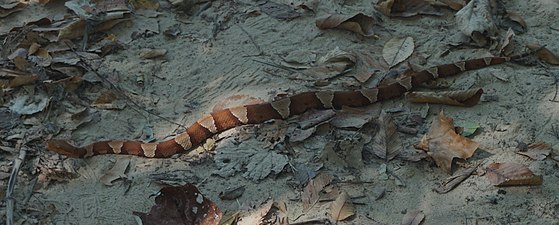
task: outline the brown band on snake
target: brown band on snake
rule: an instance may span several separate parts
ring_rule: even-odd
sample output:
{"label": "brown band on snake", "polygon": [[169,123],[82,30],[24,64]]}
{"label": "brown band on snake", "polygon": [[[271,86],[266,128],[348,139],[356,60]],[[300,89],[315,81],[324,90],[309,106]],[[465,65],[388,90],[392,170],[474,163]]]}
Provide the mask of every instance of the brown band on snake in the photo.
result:
{"label": "brown band on snake", "polygon": [[174,154],[187,151],[193,147],[198,145],[213,135],[234,127],[246,124],[258,124],[273,119],[285,119],[294,115],[299,115],[310,109],[339,109],[343,106],[359,107],[398,97],[421,83],[438,78],[456,75],[462,72],[482,68],[493,65],[501,64],[508,61],[526,56],[527,54],[510,57],[490,57],[468,60],[455,63],[436,66],[415,73],[391,83],[377,88],[352,91],[314,91],[301,93],[272,102],[224,109],[204,117],[192,125],[183,133],[170,140],[157,143],[144,143],[136,141],[101,141],[82,147],[75,147],[62,140],[48,140],[47,149],[66,156],[81,158],[103,154],[122,154],[161,158],[169,157]]}

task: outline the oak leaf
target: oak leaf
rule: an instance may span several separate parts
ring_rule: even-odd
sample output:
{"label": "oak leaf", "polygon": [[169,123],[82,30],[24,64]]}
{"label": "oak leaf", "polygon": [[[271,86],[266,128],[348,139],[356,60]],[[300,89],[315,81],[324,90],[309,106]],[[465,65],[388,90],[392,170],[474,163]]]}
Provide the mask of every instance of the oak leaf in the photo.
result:
{"label": "oak leaf", "polygon": [[438,117],[433,122],[428,132],[419,144],[415,145],[415,147],[427,151],[428,155],[433,158],[437,165],[443,169],[447,173],[451,174],[452,170],[452,162],[454,158],[458,158],[465,159],[469,158],[473,155],[479,144],[472,140],[461,136],[455,132],[453,119],[445,116],[441,110]]}

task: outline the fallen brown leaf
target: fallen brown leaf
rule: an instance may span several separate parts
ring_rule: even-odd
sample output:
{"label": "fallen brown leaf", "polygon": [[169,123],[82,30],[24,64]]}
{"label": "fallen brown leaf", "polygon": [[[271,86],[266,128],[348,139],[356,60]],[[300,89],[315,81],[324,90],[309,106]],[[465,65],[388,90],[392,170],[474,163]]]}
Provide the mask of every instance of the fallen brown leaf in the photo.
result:
{"label": "fallen brown leaf", "polygon": [[403,38],[394,37],[385,43],[382,53],[384,60],[388,63],[390,68],[391,68],[407,59],[413,53],[414,49],[414,42],[413,38],[409,37]]}
{"label": "fallen brown leaf", "polygon": [[450,9],[455,10],[457,11],[464,7],[465,3],[464,0],[425,0],[428,2],[432,5],[435,6],[442,6],[452,8]]}
{"label": "fallen brown leaf", "polygon": [[441,104],[459,106],[472,106],[478,103],[483,92],[482,88],[474,88],[472,89],[455,91],[437,92],[410,92],[405,95],[407,100],[411,102],[418,103],[426,103]]}
{"label": "fallen brown leaf", "polygon": [[427,2],[429,1],[421,0],[386,0],[386,1],[378,3],[378,7],[381,12],[387,16],[404,17],[410,17],[418,15],[432,15],[439,16],[444,15]]}
{"label": "fallen brown leaf", "polygon": [[301,195],[302,200],[303,204],[303,210],[307,210],[317,203],[320,197],[320,193],[323,189],[324,187],[328,185],[332,182],[333,178],[333,176],[326,173],[320,173],[314,178],[310,180],[303,190],[303,192]]}
{"label": "fallen brown leaf", "polygon": [[424,213],[420,210],[409,210],[404,216],[402,220],[401,225],[418,225],[423,221],[425,217]]}
{"label": "fallen brown leaf", "polygon": [[452,171],[452,163],[454,158],[466,159],[472,156],[479,145],[479,144],[472,140],[461,136],[456,133],[454,128],[453,119],[445,116],[441,110],[438,117],[433,122],[428,132],[419,144],[415,145],[415,147],[425,150],[433,158],[437,165],[443,169],[446,172],[450,174]]}
{"label": "fallen brown leaf", "polygon": [[367,37],[374,36],[373,27],[376,23],[376,21],[373,17],[366,15],[362,13],[358,13],[354,15],[333,14],[329,14],[316,20],[316,26],[320,29],[331,29],[335,28],[348,30],[359,34]]}
{"label": "fallen brown leaf", "polygon": [[0,68],[0,89],[11,88],[13,88],[25,85],[34,83],[39,77],[36,75],[24,72],[17,71],[4,68]]}
{"label": "fallen brown leaf", "polygon": [[270,200],[268,200],[268,201],[264,203],[257,209],[251,211],[244,216],[239,218],[239,220],[236,225],[249,225],[262,224],[262,222],[264,218],[270,211],[273,205],[274,201]]}
{"label": "fallen brown leaf", "polygon": [[491,183],[495,186],[499,187],[510,186],[528,186],[541,185],[543,182],[543,177],[534,175],[530,169],[523,165],[515,163],[491,163],[487,168],[487,177]]}
{"label": "fallen brown leaf", "polygon": [[477,169],[481,163],[464,170],[458,172],[458,174],[452,176],[447,178],[436,188],[433,190],[440,194],[446,193],[452,190],[453,189],[469,177],[470,177],[473,172],[477,170]]}
{"label": "fallen brown leaf", "polygon": [[552,147],[547,144],[543,143],[532,143],[527,146],[527,149],[518,149],[520,150],[515,153],[526,156],[534,160],[541,160],[539,161],[546,159],[549,154],[551,153],[552,149]]}
{"label": "fallen brown leaf", "polygon": [[559,57],[556,56],[553,52],[548,49],[544,47],[542,49],[542,46],[538,44],[528,44],[527,47],[532,50],[537,50],[536,54],[538,57],[540,59],[550,64],[555,65],[559,65]]}
{"label": "fallen brown leaf", "polygon": [[330,215],[333,221],[342,221],[355,214],[353,206],[350,202],[346,201],[348,200],[348,194],[344,191],[342,191],[336,199],[330,205]]}
{"label": "fallen brown leaf", "polygon": [[182,225],[190,225],[194,224],[203,225],[217,225],[221,219],[222,214],[217,205],[201,194],[197,187],[191,184],[185,184],[187,185],[176,187],[165,187],[160,190],[159,194],[155,199],[156,205],[152,207],[149,213],[135,212],[133,214],[140,217],[142,224],[147,225],[171,224]]}
{"label": "fallen brown leaf", "polygon": [[402,144],[399,139],[396,127],[390,115],[384,111],[382,111],[377,121],[380,128],[373,138],[373,152],[379,157],[388,161],[392,160],[395,157],[402,151]]}
{"label": "fallen brown leaf", "polygon": [[27,7],[28,3],[27,5],[24,1],[11,0],[8,0],[0,2],[0,18],[2,18],[6,17],[11,14],[22,10]]}

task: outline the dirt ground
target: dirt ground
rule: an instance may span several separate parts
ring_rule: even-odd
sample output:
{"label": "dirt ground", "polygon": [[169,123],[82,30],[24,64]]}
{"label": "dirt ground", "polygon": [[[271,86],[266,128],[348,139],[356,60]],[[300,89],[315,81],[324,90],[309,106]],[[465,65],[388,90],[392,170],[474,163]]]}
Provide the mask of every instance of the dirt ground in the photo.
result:
{"label": "dirt ground", "polygon": [[[76,90],[61,93],[45,92],[41,81],[3,93],[3,110],[7,110],[11,100],[18,96],[46,94],[51,102],[46,109],[34,114],[0,119],[22,122],[1,132],[1,171],[0,196],[4,197],[12,162],[18,155],[16,144],[23,139],[17,134],[62,122],[65,108],[80,102],[90,109],[91,119],[71,130],[56,132],[42,130],[28,147],[28,154],[20,171],[15,189],[15,224],[136,224],[133,212],[147,212],[154,204],[154,196],[161,188],[161,179],[168,184],[193,183],[225,213],[236,212],[249,214],[269,199],[286,202],[289,221],[301,221],[306,216],[322,221],[308,224],[324,224],[328,218],[327,201],[318,203],[313,215],[302,210],[301,187],[293,172],[296,165],[302,164],[316,172],[329,173],[336,178],[336,187],[347,192],[353,201],[355,214],[337,224],[399,224],[408,211],[419,210],[425,215],[424,224],[559,224],[559,172],[557,162],[550,158],[559,150],[559,103],[551,100],[557,98],[557,68],[542,62],[524,64],[508,63],[468,72],[449,78],[450,89],[483,88],[485,93],[480,103],[471,107],[411,103],[402,98],[375,104],[391,114],[397,124],[403,124],[411,113],[423,112],[426,121],[419,126],[417,134],[398,133],[404,151],[411,151],[441,110],[458,122],[475,122],[481,126],[472,138],[481,145],[473,157],[459,164],[456,168],[481,163],[480,169],[497,162],[513,162],[528,166],[535,174],[544,176],[541,186],[496,187],[482,174],[475,173],[450,192],[441,195],[432,190],[449,175],[427,158],[416,162],[397,157],[388,162],[375,156],[357,136],[370,137],[375,132],[373,128],[343,129],[321,124],[312,136],[298,143],[285,140],[297,126],[299,118],[233,129],[215,138],[215,143],[206,144],[207,151],[198,150],[166,159],[149,159],[137,157],[105,155],[84,159],[72,159],[56,155],[44,148],[46,140],[52,137],[69,139],[79,145],[110,139],[164,140],[185,129],[173,123],[190,125],[232,96],[251,97],[269,101],[281,96],[312,90],[348,90],[374,86],[373,82],[360,83],[348,73],[328,80],[327,85],[317,85],[317,79],[279,67],[288,58],[310,65],[336,48],[346,51],[357,50],[368,53],[374,60],[383,63],[382,50],[385,43],[393,37],[413,37],[415,44],[414,55],[409,59],[421,61],[424,67],[492,55],[492,49],[466,45],[450,46],[454,34],[460,32],[455,22],[453,10],[442,7],[440,16],[420,15],[408,18],[384,16],[374,9],[377,1],[351,0],[320,1],[314,13],[302,10],[302,16],[289,20],[279,20],[260,11],[261,2],[220,0],[207,3],[202,1],[186,12],[161,1],[158,16],[148,13],[134,13],[130,19],[106,31],[121,39],[125,48],[102,57],[93,64],[99,72],[141,106],[141,110],[125,99],[123,109],[111,110],[90,106],[97,97],[111,89],[105,82],[85,82]],[[519,53],[527,42],[545,44],[552,52],[559,52],[559,2],[554,0],[520,1],[505,1],[506,10],[517,12],[527,23],[527,32],[513,37]],[[380,17],[372,38],[345,30],[316,28],[315,20],[329,13],[355,14],[359,12]],[[63,2],[53,1],[45,5],[35,4],[0,20],[0,36],[29,21],[65,12]],[[519,143],[545,142],[556,149],[546,160],[534,160],[516,153]],[[328,142],[341,141],[360,156],[339,161],[323,156]],[[119,161],[130,162],[124,179],[115,180],[110,187],[99,180]],[[69,173],[65,177],[48,178],[48,185],[40,182],[41,162],[56,163],[52,166]],[[220,192],[240,186],[246,189],[238,200],[219,199]],[[145,49],[166,49],[165,56],[154,59],[143,59],[139,56]],[[283,166],[278,168],[250,167],[256,160],[268,160]],[[4,200],[0,206],[1,223],[5,222],[6,205]],[[376,68],[375,77],[386,73],[387,68]],[[163,32],[177,30],[181,32],[171,37]],[[263,151],[271,158],[255,159]],[[256,175],[253,170],[267,170]],[[501,28],[499,32],[501,36],[507,32]]]}

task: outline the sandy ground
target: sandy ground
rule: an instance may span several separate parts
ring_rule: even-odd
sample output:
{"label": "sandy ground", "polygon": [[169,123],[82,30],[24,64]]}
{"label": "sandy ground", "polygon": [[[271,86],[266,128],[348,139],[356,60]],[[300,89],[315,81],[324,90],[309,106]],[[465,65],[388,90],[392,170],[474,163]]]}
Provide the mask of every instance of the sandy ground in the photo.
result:
{"label": "sandy ground", "polygon": [[[458,89],[468,85],[484,88],[486,96],[498,96],[498,101],[486,101],[469,108],[436,105],[429,106],[427,121],[422,127],[424,133],[441,109],[457,121],[476,121],[482,128],[473,138],[481,147],[469,162],[483,162],[482,167],[494,162],[515,162],[527,165],[544,179],[543,186],[495,188],[484,176],[473,175],[448,194],[439,194],[431,190],[448,175],[430,161],[412,162],[397,158],[387,163],[373,156],[363,156],[363,167],[354,168],[323,161],[320,156],[326,142],[335,138],[351,137],[356,131],[336,131],[331,127],[300,143],[293,143],[288,146],[295,154],[290,154],[285,143],[279,143],[272,151],[252,134],[240,143],[233,141],[239,131],[218,141],[212,154],[174,157],[169,159],[148,159],[132,157],[127,175],[129,181],[116,180],[113,186],[105,186],[99,180],[121,156],[99,156],[87,159],[65,159],[66,164],[76,169],[78,177],[61,182],[53,181],[46,187],[35,190],[25,205],[16,205],[16,220],[23,224],[135,224],[132,211],[147,212],[154,203],[153,195],[162,187],[149,176],[153,174],[173,175],[181,182],[192,182],[224,212],[240,211],[245,213],[269,199],[285,200],[292,219],[301,211],[300,189],[296,187],[290,165],[279,173],[257,181],[245,178],[243,170],[226,177],[214,175],[224,165],[219,163],[220,153],[234,152],[241,157],[251,157],[255,151],[270,151],[287,156],[291,162],[302,162],[347,181],[369,181],[336,184],[355,198],[355,216],[338,224],[399,224],[406,211],[418,209],[425,214],[425,224],[559,224],[559,173],[554,160],[535,161],[515,153],[517,142],[543,142],[553,145],[559,140],[552,131],[552,126],[559,126],[559,103],[550,101],[556,93],[557,69],[544,67],[541,63],[527,66],[509,63],[470,72],[451,78],[451,88]],[[254,14],[259,8],[255,1],[216,1],[207,9],[196,15],[187,16],[182,12],[163,8],[157,18],[147,18],[137,13],[133,20],[156,25],[157,33],[133,40],[121,51],[104,57],[99,68],[100,74],[110,75],[120,88],[130,93],[148,110],[177,123],[190,124],[211,111],[213,106],[232,95],[247,95],[268,101],[280,94],[290,94],[310,90],[348,90],[359,84],[349,76],[335,79],[324,87],[316,87],[311,80],[293,79],[292,73],[256,61],[280,63],[284,57],[318,58],[336,48],[346,50],[359,49],[371,52],[375,59],[382,60],[381,51],[385,42],[393,37],[413,37],[416,44],[415,52],[428,57],[424,66],[440,64],[490,55],[486,49],[471,47],[449,48],[450,37],[458,31],[454,24],[453,11],[441,10],[443,17],[419,16],[408,19],[385,17],[375,31],[378,38],[365,38],[349,31],[333,30],[319,30],[315,25],[315,19],[328,13],[376,13],[369,1],[354,0],[320,3],[315,15],[308,13],[291,21],[277,20],[265,14]],[[159,141],[176,133],[178,126],[127,105],[123,110],[97,110],[97,118],[71,133],[71,139],[80,145],[104,139],[140,139],[147,129]],[[518,12],[528,24],[528,32],[514,37],[517,43],[539,42],[547,45],[549,49],[559,52],[558,32],[559,2],[551,0],[525,1],[506,1],[507,9]],[[23,168],[14,194],[19,204],[31,191],[37,175],[31,173],[33,159],[52,155],[38,145]],[[407,113],[423,106],[398,99],[380,104],[385,109],[402,108],[402,112],[394,113],[396,122]],[[148,60],[140,59],[139,54],[143,48],[167,49],[164,59]],[[218,193],[242,185],[247,189],[238,200],[220,200]],[[12,26],[14,21],[28,14],[43,10],[32,7],[10,17],[4,18],[1,25],[3,31]],[[421,136],[400,133],[405,149],[411,150]],[[86,96],[96,96],[108,89],[99,84],[89,85],[85,92]],[[182,31],[175,39],[166,37],[161,33],[174,25]],[[125,22],[112,30],[116,33],[138,27]],[[382,171],[385,167],[398,178],[383,176]],[[5,154],[6,161],[14,159],[17,154]],[[63,10],[54,3],[49,10]],[[385,194],[376,200],[379,191]]]}

